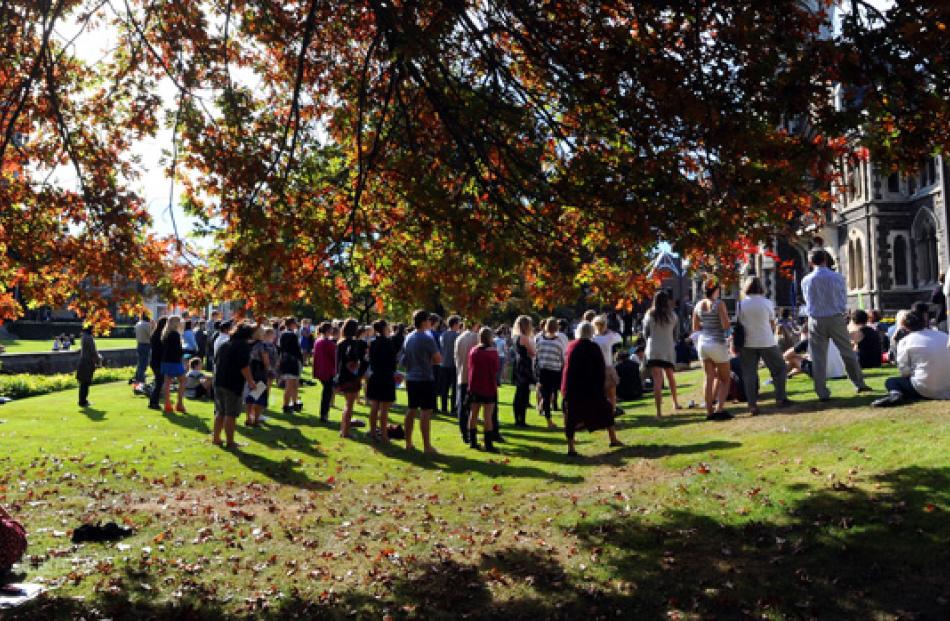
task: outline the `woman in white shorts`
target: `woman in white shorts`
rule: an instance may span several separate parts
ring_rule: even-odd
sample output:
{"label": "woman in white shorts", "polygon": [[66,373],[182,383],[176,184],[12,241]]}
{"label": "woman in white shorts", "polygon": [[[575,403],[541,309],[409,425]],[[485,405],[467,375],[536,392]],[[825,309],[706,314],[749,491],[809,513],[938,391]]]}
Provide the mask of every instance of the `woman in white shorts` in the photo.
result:
{"label": "woman in white shorts", "polygon": [[716,279],[709,279],[704,284],[705,297],[695,307],[692,322],[694,331],[700,331],[698,354],[703,364],[705,375],[705,401],[707,413],[707,420],[727,420],[733,417],[723,409],[729,391],[730,381],[730,355],[726,333],[731,325],[726,307],[720,300],[720,287]]}

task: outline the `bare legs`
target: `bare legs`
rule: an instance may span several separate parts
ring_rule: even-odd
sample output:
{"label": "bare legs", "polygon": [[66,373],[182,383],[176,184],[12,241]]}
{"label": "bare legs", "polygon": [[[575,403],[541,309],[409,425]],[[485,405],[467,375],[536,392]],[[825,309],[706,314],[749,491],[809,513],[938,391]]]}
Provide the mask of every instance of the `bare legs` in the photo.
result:
{"label": "bare legs", "polygon": [[223,429],[226,438],[227,446],[231,447],[235,446],[234,437],[236,422],[236,418],[228,416],[215,416],[213,426],[213,436],[212,443],[216,445],[221,445],[221,434]]}
{"label": "bare legs", "polygon": [[283,405],[283,409],[286,414],[288,409],[292,409],[297,402],[299,393],[299,379],[284,379]]}
{"label": "bare legs", "polygon": [[410,409],[407,413],[404,421],[406,438],[406,447],[409,451],[413,448],[412,439],[413,427],[417,412],[419,413],[421,431],[425,453],[436,453],[430,442],[430,430],[431,410],[426,410]]}
{"label": "bare legs", "polygon": [[380,436],[383,442],[388,442],[388,412],[392,402],[382,402],[374,400],[370,402],[370,434],[374,438],[378,427],[380,431]]}
{"label": "bare legs", "polygon": [[[171,385],[173,378],[170,376],[165,376],[163,386],[162,388],[165,402],[165,411],[169,413],[174,411],[171,404],[171,399],[170,395]],[[185,376],[180,376],[177,378],[179,388],[177,394],[177,411],[182,413],[186,412],[184,404],[184,386]]]}
{"label": "bare legs", "polygon": [[349,430],[355,402],[360,392],[344,393],[345,404],[341,422],[340,432],[340,436],[346,438],[350,437]]}

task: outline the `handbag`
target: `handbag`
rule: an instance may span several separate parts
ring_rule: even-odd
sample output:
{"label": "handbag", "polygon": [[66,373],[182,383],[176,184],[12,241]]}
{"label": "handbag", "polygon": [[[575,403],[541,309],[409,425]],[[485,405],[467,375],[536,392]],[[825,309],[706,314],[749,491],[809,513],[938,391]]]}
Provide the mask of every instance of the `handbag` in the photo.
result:
{"label": "handbag", "polygon": [[737,311],[736,320],[733,329],[733,346],[737,351],[743,348],[745,344],[745,329],[740,320],[741,316],[741,302],[737,302]]}

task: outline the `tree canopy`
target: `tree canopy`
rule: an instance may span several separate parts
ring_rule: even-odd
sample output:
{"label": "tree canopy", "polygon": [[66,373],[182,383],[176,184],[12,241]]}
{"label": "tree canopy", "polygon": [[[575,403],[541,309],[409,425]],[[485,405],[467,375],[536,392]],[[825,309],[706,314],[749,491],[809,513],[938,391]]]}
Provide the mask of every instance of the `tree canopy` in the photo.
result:
{"label": "tree canopy", "polygon": [[[281,311],[293,303],[342,308],[369,295],[381,312],[396,305],[441,303],[463,312],[476,313],[520,290],[539,308],[573,300],[584,290],[595,303],[621,305],[651,288],[646,269],[656,244],[665,240],[698,263],[730,262],[758,243],[794,229],[802,217],[823,218],[843,159],[867,154],[894,167],[909,165],[950,145],[948,6],[919,0],[898,1],[884,12],[868,2],[689,0],[644,1],[476,0],[192,0],[0,0],[0,157],[0,292],[16,286],[35,304],[69,304],[95,323],[108,324],[107,300],[135,308],[145,284],[193,306],[216,299],[240,299],[257,312]],[[143,199],[129,189],[140,171],[133,146],[170,128],[167,166],[205,242],[154,236]],[[62,34],[67,24],[84,40],[108,32],[116,45],[95,62],[82,59]],[[0,317],[14,317],[18,309],[8,293],[0,293]],[[845,8],[838,33],[830,29],[832,13]]]}

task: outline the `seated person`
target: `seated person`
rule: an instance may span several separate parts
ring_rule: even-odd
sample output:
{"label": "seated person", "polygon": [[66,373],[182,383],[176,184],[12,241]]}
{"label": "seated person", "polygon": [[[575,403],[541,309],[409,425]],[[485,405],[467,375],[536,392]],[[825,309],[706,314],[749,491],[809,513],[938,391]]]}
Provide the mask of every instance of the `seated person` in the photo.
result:
{"label": "seated person", "polygon": [[185,377],[184,388],[184,394],[186,398],[195,399],[202,399],[211,397],[211,378],[202,374],[202,362],[199,357],[190,358],[189,367],[190,368]]}
{"label": "seated person", "polygon": [[896,364],[898,343],[909,333],[903,326],[904,319],[910,311],[902,310],[897,313],[894,325],[889,335],[889,339],[888,362],[892,364]]}
{"label": "seated person", "polygon": [[633,353],[628,357],[621,357],[621,360],[615,366],[619,379],[617,390],[617,396],[622,401],[630,401],[642,397],[643,393],[643,385],[639,359],[635,359],[637,354]]}
{"label": "seated person", "polygon": [[809,344],[808,337],[808,328],[807,323],[802,325],[802,329],[798,343],[784,352],[783,357],[789,369],[788,377],[790,378],[802,373],[809,375],[811,374],[811,362],[808,351]]}
{"label": "seated person", "polygon": [[53,344],[52,351],[57,352],[63,349],[63,345],[61,340],[58,336],[54,338]]}
{"label": "seated person", "polygon": [[909,312],[903,318],[902,327],[907,330],[907,334],[898,344],[897,364],[902,376],[887,378],[885,385],[889,395],[873,402],[872,407],[889,407],[923,399],[950,400],[950,349],[948,349],[948,334],[926,327],[926,320],[915,312]]}
{"label": "seated person", "polygon": [[792,314],[790,309],[784,309],[780,320],[776,323],[775,330],[775,335],[780,351],[786,351],[794,347],[797,339],[795,324],[792,318]]}
{"label": "seated person", "polygon": [[679,371],[684,370],[688,370],[691,366],[691,361],[699,359],[691,338],[687,336],[679,340],[675,347],[675,353],[676,361],[675,370]]}
{"label": "seated person", "polygon": [[881,368],[882,359],[881,340],[876,330],[868,325],[869,319],[868,313],[862,310],[855,310],[852,314],[852,322],[848,327],[853,349],[857,353],[861,369]]}

